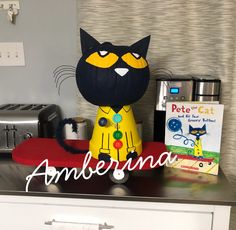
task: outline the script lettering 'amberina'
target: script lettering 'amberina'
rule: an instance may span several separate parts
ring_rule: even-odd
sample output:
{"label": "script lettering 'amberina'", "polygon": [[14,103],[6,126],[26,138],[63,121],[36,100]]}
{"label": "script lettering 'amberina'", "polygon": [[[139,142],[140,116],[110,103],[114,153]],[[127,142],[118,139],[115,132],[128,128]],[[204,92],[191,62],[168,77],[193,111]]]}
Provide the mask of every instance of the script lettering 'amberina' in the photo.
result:
{"label": "script lettering 'amberina'", "polygon": [[[155,162],[154,158],[150,155],[144,159],[140,156],[133,166],[131,165],[132,159],[127,160],[122,168],[120,169],[118,161],[111,159],[109,166],[104,170],[100,171],[105,167],[105,161],[99,161],[96,165],[95,170],[88,166],[93,155],[89,151],[85,156],[83,163],[82,169],[77,170],[77,168],[71,168],[69,169],[65,167],[59,171],[55,170],[51,176],[49,172],[50,170],[49,163],[48,159],[43,160],[35,169],[32,173],[26,177],[27,182],[26,184],[25,191],[28,192],[31,181],[34,177],[44,176],[44,182],[46,186],[50,185],[52,182],[57,183],[63,174],[65,182],[72,176],[74,180],[78,180],[81,176],[86,180],[90,179],[93,174],[97,174],[97,175],[101,176],[105,174],[112,168],[112,170],[126,170],[130,171],[135,170],[141,170],[145,164],[149,164],[150,170],[158,166],[162,166],[166,164],[172,164],[176,159],[176,155],[172,156],[170,152],[163,152]],[[42,168],[45,168],[43,173]],[[115,166],[114,168],[113,163]]]}

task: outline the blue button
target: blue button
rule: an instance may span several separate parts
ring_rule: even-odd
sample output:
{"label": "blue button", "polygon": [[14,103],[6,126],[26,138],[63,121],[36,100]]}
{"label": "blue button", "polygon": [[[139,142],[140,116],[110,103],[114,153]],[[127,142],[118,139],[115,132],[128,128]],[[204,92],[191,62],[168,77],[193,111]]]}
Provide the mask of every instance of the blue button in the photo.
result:
{"label": "blue button", "polygon": [[113,117],[113,122],[118,123],[120,123],[122,119],[122,116],[119,114],[115,114]]}
{"label": "blue button", "polygon": [[106,126],[108,122],[106,118],[103,117],[99,119],[98,123],[101,127],[105,127]]}

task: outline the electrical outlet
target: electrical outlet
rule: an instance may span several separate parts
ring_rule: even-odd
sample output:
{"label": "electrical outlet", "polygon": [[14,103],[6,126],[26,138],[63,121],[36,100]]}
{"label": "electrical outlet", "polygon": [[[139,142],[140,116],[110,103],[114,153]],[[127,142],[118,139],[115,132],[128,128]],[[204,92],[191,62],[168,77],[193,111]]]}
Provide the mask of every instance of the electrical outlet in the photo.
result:
{"label": "electrical outlet", "polygon": [[18,9],[19,11],[20,7],[19,1],[0,1],[0,11],[1,9],[3,10],[7,10],[11,7],[14,9]]}
{"label": "electrical outlet", "polygon": [[21,42],[14,43],[12,42],[1,42],[0,45],[0,66],[25,66],[24,50],[23,43]]}

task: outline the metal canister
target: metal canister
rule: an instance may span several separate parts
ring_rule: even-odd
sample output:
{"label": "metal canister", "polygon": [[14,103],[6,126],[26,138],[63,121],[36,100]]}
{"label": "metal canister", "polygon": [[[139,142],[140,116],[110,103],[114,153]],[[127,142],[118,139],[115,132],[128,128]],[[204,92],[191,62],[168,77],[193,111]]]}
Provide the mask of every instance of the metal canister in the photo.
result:
{"label": "metal canister", "polygon": [[88,138],[88,124],[86,119],[85,118],[77,117],[72,118],[76,121],[77,125],[77,133],[73,132],[72,131],[72,125],[67,124],[65,127],[65,137],[66,139],[79,140],[87,140]]}
{"label": "metal canister", "polygon": [[141,121],[137,121],[136,124],[139,135],[142,140],[143,127],[141,126],[143,126],[143,122]]}
{"label": "metal canister", "polygon": [[206,76],[202,76],[195,80],[195,87],[194,100],[197,101],[203,102],[204,101],[220,101],[220,94],[221,84],[221,80],[218,79],[208,75]]}

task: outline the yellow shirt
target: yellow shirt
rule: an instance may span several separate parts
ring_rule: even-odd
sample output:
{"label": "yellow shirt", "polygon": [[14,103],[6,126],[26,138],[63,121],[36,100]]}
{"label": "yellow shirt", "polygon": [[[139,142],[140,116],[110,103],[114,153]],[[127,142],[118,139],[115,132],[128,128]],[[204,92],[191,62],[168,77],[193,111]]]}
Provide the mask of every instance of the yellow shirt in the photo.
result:
{"label": "yellow shirt", "polygon": [[197,139],[195,140],[194,151],[194,156],[197,157],[203,157],[202,146],[201,139]]}
{"label": "yellow shirt", "polygon": [[[89,148],[94,158],[98,159],[98,154],[103,153],[108,154],[112,158],[119,161],[125,161],[128,153],[135,151],[139,156],[142,151],[142,142],[139,136],[133,114],[131,106],[127,105],[122,107],[120,111],[117,114],[110,106],[102,106],[98,108],[98,110],[92,137],[90,141]],[[104,117],[107,121],[106,127],[99,125],[99,120]]]}

